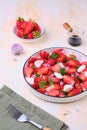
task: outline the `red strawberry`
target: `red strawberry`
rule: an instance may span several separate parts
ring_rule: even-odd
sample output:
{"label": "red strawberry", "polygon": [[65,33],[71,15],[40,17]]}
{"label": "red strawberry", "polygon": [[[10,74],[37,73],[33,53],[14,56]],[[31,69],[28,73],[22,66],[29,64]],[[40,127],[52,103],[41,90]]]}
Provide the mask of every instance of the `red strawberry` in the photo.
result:
{"label": "red strawberry", "polygon": [[16,29],[16,35],[21,38],[22,38],[26,37],[23,35],[23,30],[22,29],[18,29],[17,31]]}
{"label": "red strawberry", "polygon": [[87,62],[81,62],[82,65],[86,65],[87,67]]}
{"label": "red strawberry", "polygon": [[73,96],[78,94],[81,93],[81,89],[75,88],[69,92],[68,95],[69,96]]}
{"label": "red strawberry", "polygon": [[40,32],[38,31],[34,31],[30,32],[27,36],[27,40],[28,39],[38,38],[40,36]]}
{"label": "red strawberry", "polygon": [[78,78],[82,80],[82,81],[86,81],[87,79],[87,78],[84,73],[80,73],[82,74],[79,74]]}
{"label": "red strawberry", "polygon": [[23,28],[24,32],[25,35],[26,33],[26,35],[30,33],[33,29],[34,25],[34,22],[31,20],[27,22],[25,22],[20,26]]}
{"label": "red strawberry", "polygon": [[41,93],[45,94],[46,90],[45,88],[38,88],[37,91]]}
{"label": "red strawberry", "polygon": [[23,24],[24,20],[22,17],[18,17],[17,22],[16,20],[16,25],[17,29],[20,29],[22,24]]}
{"label": "red strawberry", "polygon": [[74,60],[70,59],[70,60],[66,62],[66,65],[73,67],[75,67],[81,64],[79,63],[81,62]]}
{"label": "red strawberry", "polygon": [[27,35],[27,39],[33,39],[34,37],[33,33],[32,32]]}
{"label": "red strawberry", "polygon": [[74,67],[69,67],[66,72],[68,74],[72,74],[76,72],[76,68]]}
{"label": "red strawberry", "polygon": [[62,50],[63,52],[63,49],[55,49],[51,52],[54,53],[54,52],[57,53],[58,55],[62,55],[63,54]]}
{"label": "red strawberry", "polygon": [[82,83],[82,87],[83,91],[86,90],[87,90],[87,81],[86,81]]}
{"label": "red strawberry", "polygon": [[46,51],[40,51],[40,56],[43,58],[47,59],[49,55],[50,54]]}
{"label": "red strawberry", "polygon": [[61,56],[60,54],[57,60],[58,62],[62,62],[66,61],[66,55],[65,54],[61,54]]}
{"label": "red strawberry", "polygon": [[54,88],[58,90],[62,89],[61,88],[61,87],[58,83],[54,83]]}
{"label": "red strawberry", "polygon": [[51,58],[49,59],[48,60],[48,64],[52,66],[53,65],[56,63],[56,60]]}
{"label": "red strawberry", "polygon": [[28,62],[29,63],[33,62],[33,64],[36,59],[37,61],[37,58],[35,57],[31,57]]}
{"label": "red strawberry", "polygon": [[24,69],[24,73],[25,77],[30,77],[33,72],[33,68],[29,67],[25,67]]}
{"label": "red strawberry", "polygon": [[42,77],[35,77],[34,80],[34,81],[37,85],[42,79]]}
{"label": "red strawberry", "polygon": [[46,74],[48,73],[49,69],[48,67],[44,66],[42,67],[37,69],[37,73],[41,75]]}
{"label": "red strawberry", "polygon": [[48,91],[48,95],[53,96],[59,96],[59,90],[55,89],[51,89]]}
{"label": "red strawberry", "polygon": [[56,64],[52,66],[51,65],[51,70],[54,72],[58,72],[59,71],[61,67],[57,64]]}
{"label": "red strawberry", "polygon": [[39,23],[34,22],[34,26],[33,30],[36,31],[42,32],[41,31],[41,29],[39,25],[37,24]]}
{"label": "red strawberry", "polygon": [[51,78],[54,83],[57,83],[61,80],[57,78],[58,77],[52,76]]}
{"label": "red strawberry", "polygon": [[64,75],[63,77],[63,81],[68,84],[74,84],[75,83],[74,78],[68,75]]}

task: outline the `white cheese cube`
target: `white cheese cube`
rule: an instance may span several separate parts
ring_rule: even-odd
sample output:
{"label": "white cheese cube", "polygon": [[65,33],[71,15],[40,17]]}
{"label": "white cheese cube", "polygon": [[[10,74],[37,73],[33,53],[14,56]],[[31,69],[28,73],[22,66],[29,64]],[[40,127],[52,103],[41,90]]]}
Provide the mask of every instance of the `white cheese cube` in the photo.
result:
{"label": "white cheese cube", "polygon": [[54,74],[57,78],[62,79],[63,76],[59,73],[55,72],[54,73]]}
{"label": "white cheese cube", "polygon": [[27,76],[26,78],[27,82],[32,85],[34,84],[34,78],[32,77],[28,78]]}
{"label": "white cheese cube", "polygon": [[73,85],[67,84],[65,85],[64,86],[63,91],[68,92],[72,90],[73,89]]}
{"label": "white cheese cube", "polygon": [[43,60],[36,60],[34,63],[34,65],[38,68],[43,64]]}
{"label": "white cheese cube", "polygon": [[86,65],[81,65],[77,70],[77,72],[82,72],[85,68],[86,70]]}

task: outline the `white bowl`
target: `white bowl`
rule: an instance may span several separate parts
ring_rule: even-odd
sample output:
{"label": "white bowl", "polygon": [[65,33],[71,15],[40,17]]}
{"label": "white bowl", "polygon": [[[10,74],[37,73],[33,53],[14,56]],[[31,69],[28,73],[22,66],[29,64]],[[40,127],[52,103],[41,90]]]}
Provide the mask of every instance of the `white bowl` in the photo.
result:
{"label": "white bowl", "polygon": [[23,42],[33,42],[41,38],[42,38],[43,34],[44,36],[45,30],[44,26],[40,23],[37,22],[40,27],[41,31],[40,36],[37,38],[32,39],[28,39],[20,38],[20,37],[15,34],[17,33],[15,33],[17,29],[16,26],[13,28],[13,33],[16,38]]}
{"label": "white bowl", "polygon": [[[30,57],[28,58],[24,64],[23,69],[23,75],[25,80],[27,84],[28,89],[35,95],[40,98],[47,101],[52,102],[60,103],[64,103],[76,101],[86,96],[87,94],[87,90],[84,91],[79,94],[73,96],[67,97],[56,97],[47,95],[39,92],[35,89],[32,87],[31,86],[24,75],[24,68],[26,65],[29,59],[34,56],[37,57],[39,52],[41,51],[41,50],[35,53]],[[72,54],[76,55],[78,60],[83,61],[87,61],[87,56],[84,54],[80,52],[73,49],[68,48],[64,47],[53,47],[44,49],[42,49],[48,51],[49,52],[54,49],[64,49],[64,52],[67,54]]]}

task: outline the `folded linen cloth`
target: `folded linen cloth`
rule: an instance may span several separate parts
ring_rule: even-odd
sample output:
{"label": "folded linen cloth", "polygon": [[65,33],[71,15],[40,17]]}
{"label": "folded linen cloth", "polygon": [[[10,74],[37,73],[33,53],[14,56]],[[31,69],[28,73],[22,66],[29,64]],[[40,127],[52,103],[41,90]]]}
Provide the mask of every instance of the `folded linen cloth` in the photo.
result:
{"label": "folded linen cloth", "polygon": [[53,130],[66,130],[67,126],[64,122],[58,119],[46,112],[40,108],[29,102],[25,99],[6,86],[4,85],[2,89],[0,91],[0,130],[39,130],[39,129],[29,123],[21,123],[15,120],[10,114],[7,110],[8,106],[11,104],[18,108],[20,111],[26,114],[30,117],[30,119],[35,121],[45,126],[47,126],[51,128]]}

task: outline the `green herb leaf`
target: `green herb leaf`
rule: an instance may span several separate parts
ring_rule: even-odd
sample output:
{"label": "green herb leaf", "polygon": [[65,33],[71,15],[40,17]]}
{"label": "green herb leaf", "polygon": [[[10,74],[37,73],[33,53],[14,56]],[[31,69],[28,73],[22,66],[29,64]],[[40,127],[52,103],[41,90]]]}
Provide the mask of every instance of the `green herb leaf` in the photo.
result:
{"label": "green herb leaf", "polygon": [[32,66],[33,69],[37,67],[36,66]]}
{"label": "green herb leaf", "polygon": [[75,67],[77,68],[75,69],[77,69],[81,66],[79,65]]}
{"label": "green herb leaf", "polygon": [[82,79],[78,77],[76,78],[78,79],[80,83],[82,83]]}
{"label": "green herb leaf", "polygon": [[34,75],[38,77],[41,75],[37,73]]}
{"label": "green herb leaf", "polygon": [[54,83],[52,79],[49,79],[49,84],[51,85],[55,84]]}
{"label": "green herb leaf", "polygon": [[44,80],[43,80],[39,82],[39,88],[44,88],[46,86],[47,82]]}
{"label": "green herb leaf", "polygon": [[75,56],[74,55],[70,55],[70,58],[73,60],[77,60]]}
{"label": "green herb leaf", "polygon": [[59,73],[63,75],[67,74],[66,73],[66,69],[64,68],[60,68]]}
{"label": "green herb leaf", "polygon": [[58,58],[58,54],[55,52],[53,53],[52,53],[50,57],[54,59]]}

